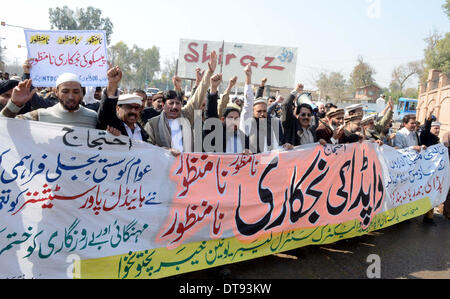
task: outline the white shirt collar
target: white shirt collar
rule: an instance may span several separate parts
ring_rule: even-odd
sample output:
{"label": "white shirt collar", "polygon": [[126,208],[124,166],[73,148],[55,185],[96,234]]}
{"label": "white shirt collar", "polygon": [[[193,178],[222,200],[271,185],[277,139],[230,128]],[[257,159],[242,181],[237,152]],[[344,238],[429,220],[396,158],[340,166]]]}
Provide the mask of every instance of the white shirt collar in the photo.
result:
{"label": "white shirt collar", "polygon": [[134,132],[132,131],[126,123],[124,123],[124,125],[128,135],[131,139],[143,141],[140,127],[136,124],[135,127]]}

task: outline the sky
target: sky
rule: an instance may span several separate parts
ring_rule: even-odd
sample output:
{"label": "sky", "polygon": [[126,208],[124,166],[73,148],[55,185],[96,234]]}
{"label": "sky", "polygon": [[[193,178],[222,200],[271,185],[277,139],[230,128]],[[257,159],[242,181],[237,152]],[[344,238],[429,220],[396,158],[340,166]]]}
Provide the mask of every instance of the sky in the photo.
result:
{"label": "sky", "polygon": [[[50,29],[48,9],[66,5],[72,9],[90,6],[101,9],[104,17],[109,17],[114,26],[111,45],[123,40],[129,47],[136,45],[142,48],[159,47],[162,63],[167,59],[178,57],[180,39],[193,39],[291,47],[298,47],[298,56],[296,82],[303,82],[306,88],[314,89],[316,80],[322,72],[341,72],[347,80],[360,55],[376,70],[375,80],[382,87],[389,87],[394,67],[413,61],[423,59],[426,45],[424,39],[435,31],[444,34],[450,31],[450,20],[441,8],[445,0],[239,0],[190,0],[154,0],[146,1],[130,0],[126,1],[84,0],[73,1],[57,0],[23,1],[16,0],[0,11],[0,20],[9,25],[45,30]],[[21,63],[27,58],[26,49],[17,47],[25,44],[23,30],[12,26],[0,26],[1,46],[7,48],[5,55],[8,64]],[[407,87],[417,87],[417,80],[410,80]]]}

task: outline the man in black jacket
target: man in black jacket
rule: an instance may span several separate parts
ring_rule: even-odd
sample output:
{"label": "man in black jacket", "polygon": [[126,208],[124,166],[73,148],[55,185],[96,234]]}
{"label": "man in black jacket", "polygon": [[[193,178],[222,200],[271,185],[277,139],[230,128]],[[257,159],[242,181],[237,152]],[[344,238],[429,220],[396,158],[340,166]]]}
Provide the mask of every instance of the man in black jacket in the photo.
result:
{"label": "man in black jacket", "polygon": [[[440,123],[436,122],[433,122],[433,117],[434,107],[429,112],[426,120],[422,130],[420,134],[419,142],[421,146],[430,147],[440,143],[439,132],[440,134]],[[434,213],[434,208],[426,214],[423,219],[424,223],[430,224],[434,224],[434,219],[433,221]]]}
{"label": "man in black jacket", "polygon": [[[205,152],[230,153],[239,154],[248,152],[248,139],[243,132],[239,130],[239,122],[241,110],[240,107],[235,104],[230,104],[226,106],[220,119],[221,123],[221,127],[218,132],[217,124],[219,124],[218,105],[218,101],[219,97],[218,92],[218,87],[222,80],[222,74],[217,74],[211,78],[211,88],[208,94],[207,99],[205,115],[205,123],[206,127],[203,131],[203,147]],[[216,125],[215,131],[211,129],[213,125]],[[213,120],[217,120],[216,124],[213,123]],[[229,86],[229,90],[233,86]]]}
{"label": "man in black jacket", "polygon": [[[281,120],[284,132],[285,140],[288,143],[294,146],[298,146],[308,144],[315,143],[319,141],[316,135],[316,127],[312,125],[312,120],[314,116],[313,109],[309,104],[305,103],[295,105],[295,100],[303,91],[303,84],[297,84],[296,89],[292,91],[290,95],[282,104]],[[326,145],[326,140],[320,140],[320,144]],[[294,116],[294,108],[296,112]]]}
{"label": "man in black jacket", "polygon": [[123,135],[130,137],[132,139],[147,142],[149,137],[149,136],[138,122],[139,117],[143,108],[142,103],[142,96],[128,94],[118,97],[118,85],[122,78],[122,72],[118,66],[108,71],[108,86],[103,92],[98,115],[97,129],[103,130],[113,128],[119,131]]}

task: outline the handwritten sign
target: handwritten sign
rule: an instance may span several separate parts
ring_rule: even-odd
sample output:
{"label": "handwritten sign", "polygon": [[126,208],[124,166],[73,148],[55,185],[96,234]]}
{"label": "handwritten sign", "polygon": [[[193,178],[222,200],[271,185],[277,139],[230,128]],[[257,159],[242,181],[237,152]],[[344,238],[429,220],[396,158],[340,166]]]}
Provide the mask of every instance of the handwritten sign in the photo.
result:
{"label": "handwritten sign", "polygon": [[251,156],[186,153],[176,158],[163,149],[122,136],[116,137],[103,131],[12,119],[0,119],[0,139],[0,252],[1,278],[159,278],[242,261],[313,244],[323,244],[365,234],[423,214],[445,201],[449,188],[450,167],[447,148],[442,145],[433,146],[421,153],[378,146],[371,143],[321,146],[310,145],[286,152],[275,152]]}
{"label": "handwritten sign", "polygon": [[106,35],[104,31],[46,31],[24,30],[27,44],[28,54],[31,66],[31,77],[34,86],[41,87],[55,87],[56,80],[60,74],[69,72],[78,75],[83,86],[106,86],[107,82],[107,78],[106,74],[108,66],[107,61],[107,52]]}
{"label": "handwritten sign", "polygon": [[261,78],[259,80],[265,77],[270,78],[270,85],[278,87],[292,87],[295,83],[295,79],[297,59],[297,49],[290,47],[281,47],[224,42],[192,40],[187,40],[181,39],[180,44],[178,71],[178,75],[184,78],[196,79],[195,70],[197,68],[206,69],[209,58],[212,51],[216,51],[218,56],[218,69],[222,69],[224,80],[228,80],[237,75],[240,83],[244,82],[243,70],[246,65],[252,63],[254,78]]}

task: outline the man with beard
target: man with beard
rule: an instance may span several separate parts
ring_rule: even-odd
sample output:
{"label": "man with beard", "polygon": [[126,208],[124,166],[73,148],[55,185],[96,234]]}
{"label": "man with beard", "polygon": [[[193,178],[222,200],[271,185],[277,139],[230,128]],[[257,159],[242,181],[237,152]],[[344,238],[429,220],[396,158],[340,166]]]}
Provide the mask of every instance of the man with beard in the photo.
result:
{"label": "man with beard", "polygon": [[319,120],[319,125],[316,131],[316,136],[319,140],[322,139],[329,144],[338,144],[339,140],[343,133],[344,117],[345,113],[344,109],[338,108],[331,108],[327,113],[325,118]]}
{"label": "man with beard", "polygon": [[56,83],[56,95],[59,99],[59,103],[52,107],[38,109],[22,115],[17,115],[20,111],[31,99],[36,93],[36,89],[31,89],[32,84],[32,80],[26,80],[20,83],[13,91],[10,99],[1,113],[2,116],[12,118],[16,117],[21,119],[38,121],[82,127],[92,128],[96,128],[97,120],[97,113],[82,106],[83,94],[82,87],[76,74],[66,73],[59,76]]}
{"label": "man with beard", "polygon": [[361,122],[362,128],[363,126],[364,135],[366,139],[375,141],[383,139],[383,135],[386,128],[390,123],[394,114],[393,110],[394,110],[392,102],[392,98],[390,98],[388,104],[382,113],[383,116],[380,121],[376,121],[377,116],[374,114],[364,116]]}
{"label": "man with beard", "polygon": [[[298,95],[302,93],[304,88],[302,84],[297,84],[296,88],[291,93],[289,97],[281,105],[282,109],[281,120],[284,131],[285,141],[294,146],[316,143],[318,140],[316,134],[316,127],[312,126],[313,110],[309,104],[303,103],[294,108],[294,102]],[[323,139],[319,141],[323,146],[327,143]],[[296,110],[294,116],[294,109]]]}
{"label": "man with beard", "polygon": [[[239,130],[239,124],[241,109],[238,105],[232,103],[218,110],[218,87],[221,83],[222,79],[222,74],[217,74],[211,78],[211,86],[210,91],[208,94],[205,115],[205,128],[203,132],[204,148],[204,152],[211,152],[237,154],[247,153],[246,148],[248,142],[243,132]],[[211,130],[215,124],[209,121],[220,118],[218,111],[223,111],[220,120],[222,124],[220,128],[215,127],[215,130]],[[227,90],[231,90],[237,81],[237,77],[234,77],[229,84]],[[223,105],[229,100],[222,98],[221,105]]]}
{"label": "man with beard", "polygon": [[[151,119],[146,124],[145,129],[149,136],[149,142],[155,145],[169,149],[174,156],[178,156],[183,152],[194,152],[193,131],[195,110],[200,110],[204,101],[205,101],[211,78],[217,66],[217,55],[214,50],[210,56],[210,60],[208,64],[208,69],[195,92],[186,105],[182,106],[183,100],[180,94],[174,91],[166,91],[164,97],[164,105],[162,113],[158,116]],[[174,77],[175,90],[181,90],[181,78]]]}
{"label": "man with beard", "polygon": [[388,104],[382,112],[383,117],[378,121],[376,121],[377,116],[373,114],[364,116],[361,122],[364,131],[364,135],[366,139],[375,141],[383,139],[384,135],[385,128],[389,125],[393,117],[393,106],[392,97],[390,97]]}
{"label": "man with beard", "polygon": [[358,114],[354,114],[346,117],[344,118],[345,124],[343,130],[343,135],[342,133],[339,139],[339,144],[353,143],[361,141],[365,138],[364,137],[361,132],[361,124],[362,116]]}
{"label": "man with beard", "polygon": [[119,131],[121,135],[125,135],[132,139],[146,142],[149,136],[148,135],[138,122],[139,116],[142,110],[143,104],[143,98],[137,94],[125,94],[118,96],[118,87],[122,77],[122,72],[118,66],[109,70],[107,74],[108,80],[108,85],[103,93],[98,114],[97,130],[98,129],[111,131],[110,127]]}
{"label": "man with beard", "polygon": [[240,122],[240,130],[244,132],[249,138],[249,148],[252,153],[261,153],[275,150],[279,150],[283,148],[289,150],[294,147],[290,144],[285,144],[281,123],[279,119],[268,116],[267,107],[267,101],[261,98],[255,98],[251,81],[252,77],[252,71],[251,64],[248,64],[244,70],[246,77],[244,95],[244,106],[242,110]]}
{"label": "man with beard", "polygon": [[[280,118],[281,116],[281,105],[284,100],[284,98],[280,95],[277,97],[273,96],[269,96],[267,101],[268,109],[267,107],[267,112],[270,117],[275,117]],[[256,99],[264,97],[264,93],[268,79],[267,78],[263,78],[259,87],[256,94]]]}

